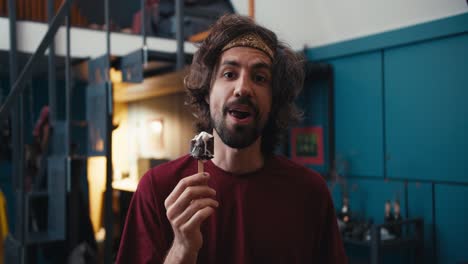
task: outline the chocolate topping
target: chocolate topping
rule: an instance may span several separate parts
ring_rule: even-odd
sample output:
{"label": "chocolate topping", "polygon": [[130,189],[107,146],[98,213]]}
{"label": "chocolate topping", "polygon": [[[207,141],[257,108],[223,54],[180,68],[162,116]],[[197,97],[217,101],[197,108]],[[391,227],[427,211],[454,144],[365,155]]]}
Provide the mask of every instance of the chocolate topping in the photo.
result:
{"label": "chocolate topping", "polygon": [[214,150],[214,140],[212,135],[206,132],[202,131],[191,140],[190,145],[190,155],[199,160],[208,160],[213,158]]}

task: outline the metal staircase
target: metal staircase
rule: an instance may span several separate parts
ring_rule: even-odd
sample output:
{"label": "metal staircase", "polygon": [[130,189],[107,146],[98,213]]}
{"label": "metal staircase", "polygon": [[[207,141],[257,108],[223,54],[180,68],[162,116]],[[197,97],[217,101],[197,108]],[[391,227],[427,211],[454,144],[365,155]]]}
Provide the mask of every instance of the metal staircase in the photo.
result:
{"label": "metal staircase", "polygon": [[[10,48],[9,55],[11,89],[0,108],[0,120],[11,118],[12,128],[12,142],[13,184],[15,192],[15,206],[16,216],[15,228],[7,240],[5,248],[5,263],[29,263],[27,251],[29,246],[67,240],[77,241],[77,223],[75,219],[79,209],[77,205],[77,176],[73,173],[82,161],[72,156],[70,147],[72,126],[71,113],[71,87],[73,82],[71,76],[70,35],[70,10],[73,0],[64,0],[57,13],[53,14],[53,0],[48,0],[49,27],[36,50],[18,75],[16,32],[16,11],[15,0],[8,0],[8,7],[10,34]],[[88,71],[89,83],[86,89],[87,123],[88,131],[93,131],[100,135],[103,144],[98,149],[95,141],[90,139],[87,156],[106,156],[106,180],[104,224],[106,231],[106,237],[104,245],[104,263],[112,263],[113,234],[112,189],[112,118],[113,114],[112,85],[109,74],[111,63],[117,63],[124,75],[127,82],[141,82],[147,74],[159,74],[181,69],[192,59],[184,53],[183,28],[183,0],[175,0],[176,10],[177,53],[149,51],[146,45],[145,23],[141,23],[142,27],[142,47],[116,61],[111,59],[110,27],[106,26],[106,53],[99,58],[88,61]],[[48,64],[50,122],[52,129],[48,153],[46,161],[47,167],[46,179],[47,185],[43,188],[36,188],[30,191],[25,191],[25,150],[24,107],[25,101],[24,94],[27,81],[31,78],[33,66],[39,62],[48,48]],[[65,89],[65,103],[66,113],[64,118],[57,118],[58,105],[55,70],[56,60],[54,45],[54,38],[64,21],[66,25]],[[147,67],[150,60],[159,60],[170,62],[162,67]],[[35,219],[41,213],[46,225],[38,227],[31,224],[31,219]],[[109,0],[105,0],[105,24],[109,26]],[[34,211],[33,206],[42,203],[43,212]],[[141,8],[144,9],[144,0],[140,0]],[[143,10],[141,21],[145,21]],[[67,228],[67,219],[70,224]]]}

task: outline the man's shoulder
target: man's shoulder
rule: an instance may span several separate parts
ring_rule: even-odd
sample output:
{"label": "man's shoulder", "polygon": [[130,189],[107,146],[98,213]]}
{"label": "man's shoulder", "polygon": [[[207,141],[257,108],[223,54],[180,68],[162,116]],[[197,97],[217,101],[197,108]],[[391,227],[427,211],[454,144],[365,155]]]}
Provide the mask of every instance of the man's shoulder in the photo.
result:
{"label": "man's shoulder", "polygon": [[314,189],[319,189],[323,191],[328,190],[326,182],[324,178],[317,172],[301,164],[295,162],[291,160],[284,156],[278,155],[273,157],[273,162],[271,162],[271,170],[277,173],[282,174],[287,176],[289,181],[293,181],[297,183],[303,184],[310,187]]}
{"label": "man's shoulder", "polygon": [[280,155],[277,155],[273,157],[271,164],[272,164],[272,168],[276,170],[278,169],[282,171],[294,172],[304,174],[308,176],[309,177],[318,178],[322,179],[322,176],[317,172],[301,164],[295,162],[284,156]]}

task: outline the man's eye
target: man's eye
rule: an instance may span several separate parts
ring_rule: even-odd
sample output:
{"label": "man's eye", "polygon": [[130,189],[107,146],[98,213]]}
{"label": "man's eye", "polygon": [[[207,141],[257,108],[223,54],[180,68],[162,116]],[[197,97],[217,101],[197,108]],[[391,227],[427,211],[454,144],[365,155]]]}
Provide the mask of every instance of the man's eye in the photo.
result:
{"label": "man's eye", "polygon": [[222,75],[225,77],[229,79],[234,78],[234,73],[232,72],[226,72]]}
{"label": "man's eye", "polygon": [[265,76],[261,75],[257,75],[253,78],[255,78],[255,82],[257,82],[262,83],[267,81],[267,78]]}

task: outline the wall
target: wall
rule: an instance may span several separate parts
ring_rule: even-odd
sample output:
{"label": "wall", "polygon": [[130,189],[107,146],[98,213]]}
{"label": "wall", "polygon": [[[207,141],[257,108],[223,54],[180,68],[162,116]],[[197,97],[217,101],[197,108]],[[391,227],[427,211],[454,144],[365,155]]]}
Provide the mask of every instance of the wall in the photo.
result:
{"label": "wall", "polygon": [[[106,36],[104,31],[73,27],[70,32],[70,37],[71,41],[70,50],[71,57],[76,58],[95,58],[103,55],[106,51]],[[37,49],[42,39],[46,34],[48,26],[44,23],[25,21],[19,21],[17,24],[17,44],[18,52],[22,52],[30,54],[34,53]],[[117,56],[122,56],[134,51],[142,47],[142,43],[141,36],[116,32],[110,33],[111,45],[111,54]],[[155,50],[165,52],[177,52],[176,40],[152,37],[147,37],[147,45],[149,50]],[[9,22],[8,18],[0,17],[0,31],[3,35],[0,39],[0,50],[8,51],[10,49],[9,30]],[[66,56],[66,29],[63,25],[57,32],[55,39],[55,51],[58,56]],[[185,42],[184,49],[186,52],[193,53],[196,49],[195,45],[189,42]]]}
{"label": "wall", "polygon": [[[414,0],[410,1],[402,0],[387,1],[365,0],[340,1],[334,0],[295,0],[286,2],[279,0],[255,0],[255,15],[258,22],[274,30],[282,40],[284,40],[297,50],[303,49],[305,45],[309,47],[316,47],[386,31],[468,12],[466,0]],[[94,57],[99,56],[105,52],[105,33],[92,30],[73,28],[71,32],[72,43],[80,43],[80,45],[71,45],[71,55],[79,57]],[[18,22],[18,47],[21,52],[34,52],[47,29],[45,25],[31,22]],[[141,39],[127,34],[111,33],[112,44],[111,51],[115,55],[122,55],[141,47]],[[176,46],[174,41],[155,38],[148,38],[148,45],[150,49],[163,50],[170,52],[175,51]],[[63,55],[65,51],[65,28],[60,29],[56,38],[56,52]],[[248,0],[231,1],[236,11],[241,14],[248,15]],[[5,36],[9,36],[8,18],[0,18],[0,29]],[[9,50],[9,39],[0,37],[0,49]],[[196,48],[187,42],[185,49],[190,52],[194,52]],[[312,28],[308,32],[304,32],[305,27]],[[90,41],[80,42],[81,38]]]}
{"label": "wall", "polygon": [[467,117],[468,81],[468,13],[416,26],[314,49],[307,50],[308,59],[328,62],[334,67],[335,95],[335,131],[336,143],[335,152],[338,158],[338,166],[346,164],[346,169],[341,171],[341,179],[344,185],[336,185],[332,190],[336,207],[341,206],[341,193],[346,190],[350,196],[351,209],[362,217],[383,223],[384,200],[400,200],[405,218],[422,217],[425,222],[425,263],[464,263],[468,261],[466,246],[468,231],[466,220],[468,216],[468,125]]}
{"label": "wall", "polygon": [[[140,101],[133,102],[128,104],[128,152],[130,176],[136,180],[143,175],[138,175],[137,161],[138,157],[149,158],[155,158],[174,159],[189,153],[189,143],[195,134],[195,131],[192,125],[195,120],[188,108],[184,105],[185,93],[178,93],[165,96],[162,96]],[[163,122],[162,140],[158,140],[157,135],[151,132],[148,121],[161,118]]]}
{"label": "wall", "polygon": [[122,178],[122,174],[129,172],[128,143],[129,139],[128,130],[128,105],[124,103],[115,103],[114,108],[113,123],[119,126],[112,132],[112,156],[113,158],[114,180],[118,180]]}
{"label": "wall", "polygon": [[[468,7],[465,0],[453,0],[449,1],[443,0],[396,0],[392,1],[360,0],[345,1],[331,0],[297,0],[293,1],[269,0],[255,0],[255,15],[258,22],[270,28],[278,34],[280,38],[286,41],[296,50],[300,50],[306,45],[310,47],[320,46],[373,34],[451,16],[462,13],[468,12]],[[232,2],[237,12],[248,15],[248,0],[237,0]],[[304,31],[305,26],[311,30]]]}

